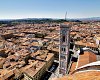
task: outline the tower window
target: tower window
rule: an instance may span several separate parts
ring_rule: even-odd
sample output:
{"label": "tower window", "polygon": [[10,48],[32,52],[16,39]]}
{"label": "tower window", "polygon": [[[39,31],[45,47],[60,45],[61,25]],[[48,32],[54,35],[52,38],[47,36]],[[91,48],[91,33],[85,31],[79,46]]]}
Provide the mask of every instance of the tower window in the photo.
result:
{"label": "tower window", "polygon": [[64,53],[66,51],[65,47],[64,49]]}
{"label": "tower window", "polygon": [[63,47],[62,50],[63,52]]}
{"label": "tower window", "polygon": [[66,52],[66,48],[61,48],[62,51]]}
{"label": "tower window", "polygon": [[63,42],[65,42],[65,36],[63,36],[62,39]]}

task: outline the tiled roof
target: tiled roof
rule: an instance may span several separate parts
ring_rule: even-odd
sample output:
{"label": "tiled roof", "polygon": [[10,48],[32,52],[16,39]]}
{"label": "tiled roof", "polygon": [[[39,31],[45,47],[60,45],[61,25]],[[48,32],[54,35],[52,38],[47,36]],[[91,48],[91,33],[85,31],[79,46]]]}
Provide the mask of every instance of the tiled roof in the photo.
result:
{"label": "tiled roof", "polygon": [[76,73],[72,75],[64,76],[62,78],[54,79],[51,80],[100,80],[100,71],[86,71],[88,72],[84,72]]}
{"label": "tiled roof", "polygon": [[79,54],[79,58],[77,68],[87,64],[93,62],[97,61],[96,60],[96,55],[93,53],[89,51],[84,51],[84,54],[80,55]]}

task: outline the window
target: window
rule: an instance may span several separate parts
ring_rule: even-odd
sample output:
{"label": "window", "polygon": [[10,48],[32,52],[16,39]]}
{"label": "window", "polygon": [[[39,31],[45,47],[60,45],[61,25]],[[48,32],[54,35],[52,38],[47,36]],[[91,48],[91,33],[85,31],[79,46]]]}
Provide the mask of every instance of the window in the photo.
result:
{"label": "window", "polygon": [[62,37],[62,42],[65,42],[65,36]]}
{"label": "window", "polygon": [[61,48],[61,51],[63,51],[63,48]]}
{"label": "window", "polygon": [[65,47],[64,49],[64,53],[66,51]]}
{"label": "window", "polygon": [[64,52],[66,52],[66,48],[62,48],[60,49]]}

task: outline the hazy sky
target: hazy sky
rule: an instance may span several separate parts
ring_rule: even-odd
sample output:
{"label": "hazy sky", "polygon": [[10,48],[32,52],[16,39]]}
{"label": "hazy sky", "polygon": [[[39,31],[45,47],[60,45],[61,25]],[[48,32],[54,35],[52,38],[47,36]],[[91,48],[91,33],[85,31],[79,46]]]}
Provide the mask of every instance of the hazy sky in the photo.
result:
{"label": "hazy sky", "polygon": [[22,18],[32,18],[30,17],[35,18],[64,18],[65,16],[66,10],[68,14],[67,17],[70,18],[76,18],[91,17],[100,17],[100,0],[0,0],[0,19],[7,19]]}

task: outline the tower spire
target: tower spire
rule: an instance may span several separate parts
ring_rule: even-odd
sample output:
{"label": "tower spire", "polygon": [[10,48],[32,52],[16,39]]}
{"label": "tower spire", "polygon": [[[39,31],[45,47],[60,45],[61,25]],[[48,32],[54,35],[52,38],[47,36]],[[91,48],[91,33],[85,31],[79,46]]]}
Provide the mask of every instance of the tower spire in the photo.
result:
{"label": "tower spire", "polygon": [[67,20],[67,12],[66,10],[65,16],[65,20]]}

